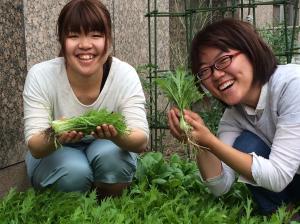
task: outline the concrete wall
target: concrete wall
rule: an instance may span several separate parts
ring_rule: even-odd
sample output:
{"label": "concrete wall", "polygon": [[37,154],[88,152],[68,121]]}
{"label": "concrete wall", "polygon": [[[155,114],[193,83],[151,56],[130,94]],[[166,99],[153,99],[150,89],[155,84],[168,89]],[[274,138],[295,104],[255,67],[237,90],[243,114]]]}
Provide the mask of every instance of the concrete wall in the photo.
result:
{"label": "concrete wall", "polygon": [[24,35],[23,6],[22,0],[16,0],[12,1],[8,0],[2,0],[0,4],[0,109],[0,125],[0,168],[7,166],[22,160],[25,150],[23,142],[22,102],[21,97],[23,89],[23,86],[26,75],[26,67],[27,63],[26,52],[26,45]]}
{"label": "concrete wall", "polygon": [[[23,190],[29,183],[25,176],[24,156],[27,150],[24,144],[23,133],[23,119],[22,96],[23,87],[28,69],[33,65],[39,62],[50,59],[58,55],[58,45],[56,35],[56,20],[61,9],[68,0],[0,0],[0,109],[0,125],[0,196],[4,194],[11,186],[17,186]],[[135,66],[148,63],[148,43],[147,18],[144,17],[147,11],[147,0],[104,0],[111,14],[113,22],[114,46],[114,55],[119,58]],[[168,67],[168,54],[169,50],[168,45],[168,38],[158,37],[164,41],[160,44],[166,48],[159,48],[159,53],[164,60],[164,64]],[[168,8],[168,1],[162,1],[158,5],[163,8]],[[164,36],[168,36],[168,32],[159,34]],[[161,27],[165,25],[168,30],[168,23],[163,23]]]}

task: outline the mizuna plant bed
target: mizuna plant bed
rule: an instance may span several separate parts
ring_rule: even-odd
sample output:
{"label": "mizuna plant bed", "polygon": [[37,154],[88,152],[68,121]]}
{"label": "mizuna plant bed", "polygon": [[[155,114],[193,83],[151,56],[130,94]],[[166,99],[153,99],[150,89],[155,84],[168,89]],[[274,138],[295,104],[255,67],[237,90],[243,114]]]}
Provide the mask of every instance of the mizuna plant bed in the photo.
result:
{"label": "mizuna plant bed", "polygon": [[225,195],[217,198],[208,192],[208,189],[201,183],[197,167],[195,163],[184,159],[175,154],[167,161],[161,153],[151,152],[143,155],[138,161],[137,172],[132,185],[120,198],[108,198],[100,202],[97,200],[95,191],[86,194],[57,192],[52,189],[41,191],[37,191],[30,189],[25,192],[18,192],[12,189],[7,195],[0,199],[0,224],[13,224],[36,223],[51,224],[55,223],[64,224],[76,224],[80,223],[89,224],[111,224],[109,223],[121,224],[125,223],[132,224],[154,224],[158,223],[167,224],[210,224],[214,223],[233,224],[237,223],[246,224],[286,224],[291,223],[295,224],[298,222],[290,222],[290,217],[296,210],[287,212],[284,206],[270,217],[256,216],[253,212],[254,207],[246,187],[241,183],[237,183],[233,186],[232,190]]}

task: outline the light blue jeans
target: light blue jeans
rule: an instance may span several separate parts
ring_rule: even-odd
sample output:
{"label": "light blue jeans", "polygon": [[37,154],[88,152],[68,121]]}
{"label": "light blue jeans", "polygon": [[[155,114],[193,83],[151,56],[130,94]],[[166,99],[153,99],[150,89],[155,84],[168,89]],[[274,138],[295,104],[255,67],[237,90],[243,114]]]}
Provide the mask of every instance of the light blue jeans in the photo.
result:
{"label": "light blue jeans", "polygon": [[72,191],[86,192],[90,190],[94,183],[106,183],[110,184],[119,183],[130,183],[136,170],[137,160],[137,154],[120,149],[119,147],[109,140],[97,139],[95,140],[83,141],[79,143],[68,144],[63,146],[44,158],[40,159],[36,159],[28,152],[25,160],[28,174],[31,180],[32,186],[37,189],[40,189],[52,186],[59,191],[71,192]]}
{"label": "light blue jeans", "polygon": [[[257,203],[259,211],[262,215],[268,215],[272,213],[278,209],[282,204],[286,204],[290,203],[297,204],[300,202],[300,175],[296,174],[291,182],[283,191],[279,192],[273,192],[261,187],[258,187],[247,184],[247,186],[251,192],[253,197],[253,200]],[[255,152],[256,154],[265,158],[269,158],[269,155],[271,150],[268,145],[263,142],[258,136],[251,132],[247,131],[243,131],[239,137],[234,141],[233,147],[243,152],[248,153]]]}

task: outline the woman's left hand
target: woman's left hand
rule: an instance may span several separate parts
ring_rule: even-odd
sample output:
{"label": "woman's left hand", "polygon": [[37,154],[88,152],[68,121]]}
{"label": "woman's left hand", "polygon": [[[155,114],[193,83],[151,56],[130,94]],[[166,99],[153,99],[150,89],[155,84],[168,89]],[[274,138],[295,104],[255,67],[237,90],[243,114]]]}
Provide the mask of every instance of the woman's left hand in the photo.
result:
{"label": "woman's left hand", "polygon": [[213,135],[210,131],[206,126],[204,122],[200,116],[196,113],[189,110],[184,110],[184,118],[185,120],[192,128],[191,132],[190,132],[193,139],[193,141],[197,142],[197,144],[204,146],[208,146],[210,140],[209,140]]}
{"label": "woman's left hand", "polygon": [[117,136],[118,135],[117,130],[113,127],[115,126],[111,125],[103,124],[104,125],[97,126],[95,131],[92,132],[91,135],[96,138],[101,139],[107,139],[111,140]]}

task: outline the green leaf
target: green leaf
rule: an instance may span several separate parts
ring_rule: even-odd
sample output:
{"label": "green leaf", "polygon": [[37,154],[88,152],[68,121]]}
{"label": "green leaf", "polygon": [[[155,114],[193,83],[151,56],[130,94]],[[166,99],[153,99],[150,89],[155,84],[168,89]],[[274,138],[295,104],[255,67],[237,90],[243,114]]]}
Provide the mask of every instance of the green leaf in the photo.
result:
{"label": "green leaf", "polygon": [[157,84],[165,95],[169,98],[169,100],[176,104],[176,105],[182,112],[184,108],[189,110],[193,103],[194,103],[202,99],[203,95],[199,93],[194,76],[186,71],[185,71],[181,69],[178,69],[174,72],[170,72],[166,74],[163,78],[157,78],[156,81]]}
{"label": "green leaf", "polygon": [[154,179],[153,178],[152,183],[157,184],[161,184],[161,185],[166,183],[167,181],[165,179],[157,178],[158,179]]}

